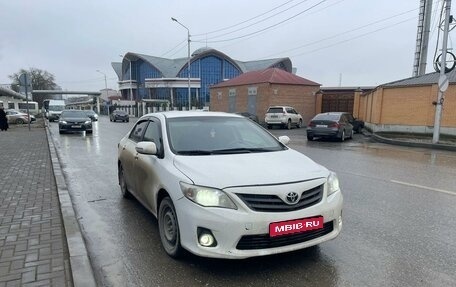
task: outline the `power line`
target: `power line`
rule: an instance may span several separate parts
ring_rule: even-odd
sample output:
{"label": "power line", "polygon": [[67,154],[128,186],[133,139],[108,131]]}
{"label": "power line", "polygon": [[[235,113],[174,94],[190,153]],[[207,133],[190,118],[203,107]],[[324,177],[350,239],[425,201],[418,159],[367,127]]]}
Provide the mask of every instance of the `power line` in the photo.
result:
{"label": "power line", "polygon": [[159,57],[163,57],[167,54],[171,52],[175,49],[176,49],[184,43],[187,42],[187,39],[184,40],[176,45],[176,46],[164,53]]}
{"label": "power line", "polygon": [[[239,39],[243,38],[260,33],[267,30],[279,25],[292,19],[310,10],[327,1],[329,0],[322,0],[316,4],[292,16],[275,24],[269,26],[265,28],[259,30],[255,32],[249,33],[242,36],[232,38],[228,39],[211,41],[204,41],[207,43],[214,43],[225,42]],[[203,41],[193,41],[196,42],[204,43]]]}
{"label": "power line", "polygon": [[393,24],[388,26],[383,27],[369,32],[364,33],[360,35],[350,38],[334,43],[330,45],[325,46],[312,50],[306,52],[293,55],[290,57],[295,57],[304,55],[308,54],[325,49],[341,44],[360,38],[364,37],[377,32],[393,27],[412,20],[416,19],[416,16],[415,16]]}
{"label": "power line", "polygon": [[[227,27],[212,31],[204,33],[192,35],[196,37],[199,36],[201,36],[216,33],[222,31],[227,30],[234,27],[241,25],[255,19],[267,14],[275,10],[288,4],[289,3],[294,1],[295,0],[290,0],[290,1],[275,7],[263,13],[251,18],[241,22]],[[303,2],[308,1],[306,0],[299,3],[299,4]]]}
{"label": "power line", "polygon": [[301,48],[306,47],[334,38],[356,31],[360,30],[373,25],[392,19],[412,12],[418,10],[418,8],[413,9],[409,10],[378,20],[361,26],[339,33],[333,35],[316,41],[305,44],[294,48],[282,51],[278,53],[271,54],[263,57],[261,58],[268,58],[272,56],[274,56],[278,54],[283,54],[287,53],[291,51],[297,50]]}
{"label": "power line", "polygon": [[222,37],[227,35],[232,34],[239,31],[249,28],[252,26],[260,23],[270,19],[274,17],[300,5],[305,2],[310,1],[308,0],[304,0],[288,8],[270,16],[269,17],[258,21],[248,25],[232,31],[222,34],[214,36],[208,39],[214,39]]}

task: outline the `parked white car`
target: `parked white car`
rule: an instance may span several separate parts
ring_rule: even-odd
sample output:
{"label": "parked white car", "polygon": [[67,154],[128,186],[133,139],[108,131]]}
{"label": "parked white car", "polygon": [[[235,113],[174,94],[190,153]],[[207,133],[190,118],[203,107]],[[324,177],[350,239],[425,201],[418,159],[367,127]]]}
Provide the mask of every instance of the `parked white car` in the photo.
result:
{"label": "parked white car", "polygon": [[298,128],[302,127],[302,117],[293,107],[287,106],[270,106],[265,116],[265,121],[269,130],[274,125],[279,125],[288,129],[291,129],[293,125]]}
{"label": "parked white car", "polygon": [[186,112],[173,111],[148,114],[140,118],[128,134],[118,143],[118,178],[121,191],[124,197],[132,195],[158,218],[158,230],[164,250],[172,257],[178,257],[184,249],[200,256],[222,258],[243,258],[287,252],[313,246],[337,237],[342,227],[342,210],[343,198],[336,174],[316,163],[301,153],[287,147],[289,138],[284,136],[276,138],[263,128],[247,118],[234,114],[190,111]]}

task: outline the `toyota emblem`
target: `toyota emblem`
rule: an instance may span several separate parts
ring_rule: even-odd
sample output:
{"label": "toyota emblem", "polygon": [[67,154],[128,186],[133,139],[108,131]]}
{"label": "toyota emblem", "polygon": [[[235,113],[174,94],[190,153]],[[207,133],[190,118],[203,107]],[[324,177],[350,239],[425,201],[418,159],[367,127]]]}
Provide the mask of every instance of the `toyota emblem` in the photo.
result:
{"label": "toyota emblem", "polygon": [[287,202],[290,204],[296,204],[298,201],[299,197],[297,193],[295,192],[289,192],[286,197]]}

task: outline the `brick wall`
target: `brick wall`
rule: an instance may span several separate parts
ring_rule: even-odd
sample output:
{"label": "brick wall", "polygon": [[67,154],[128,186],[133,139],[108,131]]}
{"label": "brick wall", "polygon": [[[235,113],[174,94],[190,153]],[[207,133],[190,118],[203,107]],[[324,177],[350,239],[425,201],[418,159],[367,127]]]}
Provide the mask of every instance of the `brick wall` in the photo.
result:
{"label": "brick wall", "polygon": [[[366,95],[361,95],[359,99],[359,106],[354,108],[359,110],[359,117],[367,122],[380,125],[394,125],[417,126],[434,126],[435,106],[431,103],[437,100],[438,90],[437,85],[428,85],[426,86],[400,87],[394,88],[379,88],[373,92]],[[444,109],[443,107],[441,127],[456,127],[456,85],[451,85],[445,93]]]}
{"label": "brick wall", "polygon": [[269,106],[280,105],[292,106],[302,115],[304,126],[315,115],[316,105],[316,98],[315,94],[319,90],[319,86],[282,85],[276,84],[262,83],[264,84],[246,85],[233,87],[215,88],[211,88],[210,111],[221,111],[228,112],[229,106],[228,94],[230,89],[236,89],[236,112],[242,112],[247,111],[248,97],[248,87],[257,87],[257,91],[256,114],[261,122],[263,122],[265,114]]}

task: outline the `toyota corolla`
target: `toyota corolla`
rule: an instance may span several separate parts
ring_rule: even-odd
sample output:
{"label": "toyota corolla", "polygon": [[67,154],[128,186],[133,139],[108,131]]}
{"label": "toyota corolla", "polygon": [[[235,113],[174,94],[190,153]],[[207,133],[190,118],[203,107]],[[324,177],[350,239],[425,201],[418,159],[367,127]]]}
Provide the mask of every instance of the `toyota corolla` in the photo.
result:
{"label": "toyota corolla", "polygon": [[316,245],[337,237],[342,227],[342,210],[343,198],[336,174],[287,146],[290,139],[285,136],[276,138],[265,129],[240,115],[212,112],[175,112],[148,113],[139,119],[132,129],[118,144],[118,178],[122,195],[127,198],[132,195],[157,217],[159,234],[164,249],[171,257],[179,257],[184,249],[199,256],[223,258],[245,258],[293,251]]}

